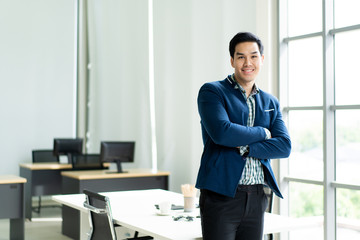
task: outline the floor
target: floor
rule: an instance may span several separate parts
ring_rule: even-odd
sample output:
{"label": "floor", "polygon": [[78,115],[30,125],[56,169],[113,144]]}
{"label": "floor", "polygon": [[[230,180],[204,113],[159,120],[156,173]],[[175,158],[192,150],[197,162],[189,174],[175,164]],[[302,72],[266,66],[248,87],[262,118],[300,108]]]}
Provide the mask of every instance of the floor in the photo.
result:
{"label": "floor", "polygon": [[[33,221],[26,220],[25,225],[25,240],[67,240],[71,239],[61,234],[61,209],[58,204],[56,208],[51,206],[57,204],[48,199],[44,204],[46,206],[41,209],[40,214],[33,212]],[[0,219],[0,240],[9,240],[9,219]]]}

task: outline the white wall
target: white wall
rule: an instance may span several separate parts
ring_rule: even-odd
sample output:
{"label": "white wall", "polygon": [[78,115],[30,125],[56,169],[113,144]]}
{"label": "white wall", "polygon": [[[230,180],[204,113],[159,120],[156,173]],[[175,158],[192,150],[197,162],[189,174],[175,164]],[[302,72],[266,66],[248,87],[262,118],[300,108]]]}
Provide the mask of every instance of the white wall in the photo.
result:
{"label": "white wall", "polygon": [[53,137],[70,137],[74,136],[74,66],[74,0],[0,0],[0,131],[0,143],[1,165],[0,174],[19,174],[19,163],[31,162],[31,150],[37,148],[52,148]]}

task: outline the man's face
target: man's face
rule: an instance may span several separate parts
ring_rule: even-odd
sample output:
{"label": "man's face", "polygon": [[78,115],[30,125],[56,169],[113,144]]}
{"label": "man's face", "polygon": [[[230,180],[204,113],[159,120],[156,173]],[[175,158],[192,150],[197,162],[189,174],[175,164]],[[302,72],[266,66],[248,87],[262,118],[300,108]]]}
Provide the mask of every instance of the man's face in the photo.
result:
{"label": "man's face", "polygon": [[264,60],[264,56],[260,54],[259,48],[256,42],[243,42],[236,45],[234,55],[231,59],[231,64],[234,69],[235,73],[235,78],[238,83],[242,85],[253,84],[260,70]]}

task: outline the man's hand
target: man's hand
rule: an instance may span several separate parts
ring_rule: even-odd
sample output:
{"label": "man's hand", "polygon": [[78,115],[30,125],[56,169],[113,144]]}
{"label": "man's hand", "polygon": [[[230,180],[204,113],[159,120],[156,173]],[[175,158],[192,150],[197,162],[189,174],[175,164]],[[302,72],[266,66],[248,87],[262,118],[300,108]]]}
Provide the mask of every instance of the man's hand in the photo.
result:
{"label": "man's hand", "polygon": [[264,128],[266,135],[265,141],[266,140],[272,138],[271,133],[267,128]]}

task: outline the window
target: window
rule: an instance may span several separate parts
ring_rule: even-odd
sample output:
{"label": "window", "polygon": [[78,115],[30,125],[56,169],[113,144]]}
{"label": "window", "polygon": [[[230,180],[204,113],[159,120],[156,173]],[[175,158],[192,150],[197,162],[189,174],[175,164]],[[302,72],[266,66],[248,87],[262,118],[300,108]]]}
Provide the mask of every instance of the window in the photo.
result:
{"label": "window", "polygon": [[[323,127],[323,120],[322,111],[316,110],[305,110],[301,111],[290,111],[288,115],[289,125],[289,131],[292,141],[292,152],[289,161],[289,174],[296,177],[306,176],[307,178],[319,180],[323,179],[323,141],[322,137]],[[312,166],[311,169],[303,167],[306,166]],[[305,116],[312,116],[310,117],[303,117]]]}
{"label": "window", "polygon": [[360,0],[279,0],[279,50],[280,100],[292,140],[293,148],[288,161],[280,161],[280,173],[282,185],[286,201],[281,201],[280,211],[294,217],[305,217],[314,222],[314,227],[281,235],[281,239],[318,239],[331,240],[360,239],[360,152],[360,79],[358,59],[360,55],[360,19],[357,14],[360,7]]}
{"label": "window", "polygon": [[[288,46],[289,62],[288,66],[289,70],[289,106],[322,106],[323,94],[322,89],[323,85],[322,56],[322,41],[321,37],[313,37],[289,42]],[[306,92],[308,97],[303,97],[303,92]],[[315,63],[317,67],[313,67]]]}

